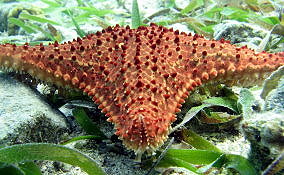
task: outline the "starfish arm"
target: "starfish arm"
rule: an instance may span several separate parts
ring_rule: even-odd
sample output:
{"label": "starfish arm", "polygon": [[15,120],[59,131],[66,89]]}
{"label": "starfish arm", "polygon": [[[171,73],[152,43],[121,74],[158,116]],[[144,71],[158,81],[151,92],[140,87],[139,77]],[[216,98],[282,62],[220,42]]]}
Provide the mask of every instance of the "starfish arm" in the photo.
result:
{"label": "starfish arm", "polygon": [[196,35],[188,39],[193,42],[189,43],[185,50],[187,50],[187,54],[189,57],[187,63],[184,63],[188,72],[190,72],[190,78],[194,80],[200,84],[211,82],[216,83],[222,83],[231,86],[235,85],[245,87],[256,85],[260,85],[264,79],[268,77],[270,73],[278,68],[279,66],[284,65],[284,52],[278,53],[268,53],[264,51],[259,53],[257,53],[253,50],[246,47],[247,46],[240,47],[230,44],[230,42],[222,40],[218,41],[211,40],[207,40],[200,36]]}
{"label": "starfish arm", "polygon": [[50,83],[54,84],[58,86],[67,87],[78,88],[78,77],[80,73],[77,69],[79,67],[74,67],[74,61],[71,59],[79,55],[76,53],[72,53],[70,50],[71,45],[65,43],[60,45],[56,42],[47,46],[40,45],[34,46],[29,46],[26,42],[26,44],[22,46],[18,46],[10,44],[6,44],[0,45],[0,67],[5,70],[13,71],[21,73],[23,72],[28,73],[35,78]]}

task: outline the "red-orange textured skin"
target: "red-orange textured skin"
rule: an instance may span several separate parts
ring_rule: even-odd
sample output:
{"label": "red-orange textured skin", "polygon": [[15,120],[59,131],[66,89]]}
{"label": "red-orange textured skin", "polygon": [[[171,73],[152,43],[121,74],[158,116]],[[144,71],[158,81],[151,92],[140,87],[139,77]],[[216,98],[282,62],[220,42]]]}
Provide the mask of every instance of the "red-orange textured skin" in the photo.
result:
{"label": "red-orange textured skin", "polygon": [[158,147],[166,140],[171,123],[175,120],[175,113],[179,111],[182,104],[192,90],[203,83],[212,82],[246,86],[257,84],[270,72],[284,64],[284,53],[269,54],[265,52],[257,53],[245,47],[238,48],[227,41],[206,40],[201,36],[188,34],[152,24],[151,26],[134,29],[118,26],[108,28],[95,34],[91,34],[81,39],[77,38],[71,42],[60,44],[56,42],[47,46],[40,45],[36,46],[25,45],[21,46],[6,44],[0,46],[0,67],[29,73],[36,78],[62,86],[67,86],[81,90],[88,94],[99,107],[108,117],[108,121],[115,123],[116,133],[126,146],[138,153],[142,153],[147,150],[152,151]]}

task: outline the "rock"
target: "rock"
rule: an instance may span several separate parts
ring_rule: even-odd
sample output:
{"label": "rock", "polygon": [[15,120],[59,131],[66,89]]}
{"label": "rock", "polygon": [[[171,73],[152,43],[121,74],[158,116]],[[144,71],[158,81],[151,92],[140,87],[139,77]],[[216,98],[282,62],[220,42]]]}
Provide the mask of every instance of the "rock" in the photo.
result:
{"label": "rock", "polygon": [[250,161],[253,163],[258,170],[263,170],[280,154],[284,147],[284,125],[283,114],[278,114],[271,112],[263,112],[265,113],[257,114],[248,120],[245,120],[242,124],[242,129],[246,137],[251,143],[251,150],[249,156]]}
{"label": "rock", "polygon": [[256,48],[258,45],[268,32],[259,27],[258,26],[243,22],[240,22],[232,20],[227,20],[222,23],[218,24],[214,27],[214,39],[219,40],[223,38],[230,41],[231,43],[243,45],[248,45],[248,47],[252,48]]}
{"label": "rock", "polygon": [[265,99],[263,111],[262,113],[257,113],[252,117],[244,120],[241,126],[246,138],[250,141],[251,145],[251,149],[249,157],[250,161],[255,165],[258,170],[263,170],[277,157],[281,154],[284,148],[284,77],[282,74],[282,78],[279,79],[278,84],[275,89],[271,90],[268,94]]}
{"label": "rock", "polygon": [[[17,135],[23,133],[23,130],[19,133],[15,132],[18,128],[22,128],[24,127],[29,128],[36,123],[39,130],[41,128],[38,126],[44,125],[50,129],[53,128],[59,128],[53,132],[63,129],[67,129],[67,127],[64,118],[60,113],[56,112],[33,91],[28,87],[21,83],[11,78],[4,73],[0,73],[0,97],[1,101],[0,106],[0,140],[2,140],[8,136]],[[51,124],[48,127],[47,123]],[[41,122],[39,121],[47,121],[45,122]],[[54,132],[53,135],[57,135]]]}
{"label": "rock", "polygon": [[[264,29],[257,25],[249,23],[234,21],[236,20],[226,20],[221,23],[216,25],[214,28],[214,39],[219,40],[223,38],[230,41],[231,43],[236,44],[242,46],[247,45],[249,48],[254,49],[258,49],[261,42],[269,32],[269,31]],[[279,39],[279,35],[276,35],[272,34],[271,37],[271,43],[275,42]],[[276,48],[274,52],[278,52],[283,51],[283,45],[279,44],[277,48]],[[271,48],[270,52],[274,51]]]}
{"label": "rock", "polygon": [[282,74],[282,78],[278,81],[278,85],[277,88],[271,91],[266,98],[265,103],[265,110],[272,110],[276,112],[284,112],[284,81],[284,77]]}
{"label": "rock", "polygon": [[[0,100],[1,98],[0,107],[0,145],[4,146],[24,143],[39,142],[58,143],[64,139],[70,132],[63,115],[53,109],[42,99],[40,95],[25,85],[13,79],[4,73],[0,72]],[[59,174],[60,170],[56,171],[54,164],[56,162],[44,161],[39,161],[38,163],[43,170],[48,169],[45,174],[49,171],[56,172],[53,174]],[[76,167],[68,165],[69,174],[87,175],[84,172]]]}

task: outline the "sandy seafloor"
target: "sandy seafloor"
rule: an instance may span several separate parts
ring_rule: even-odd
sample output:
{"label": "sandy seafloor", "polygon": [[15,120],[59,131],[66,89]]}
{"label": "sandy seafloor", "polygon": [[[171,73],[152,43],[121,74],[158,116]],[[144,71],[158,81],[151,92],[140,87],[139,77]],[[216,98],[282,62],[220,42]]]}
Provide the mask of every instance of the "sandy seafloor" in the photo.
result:
{"label": "sandy seafloor", "polygon": [[[33,142],[37,141],[50,142],[57,142],[64,137],[81,135],[85,134],[78,126],[68,119],[62,114],[69,114],[70,110],[61,107],[61,114],[57,109],[53,109],[40,94],[33,90],[6,73],[0,72],[0,143],[3,144],[7,143],[11,144]],[[67,146],[77,148],[93,158],[104,169],[107,174],[122,174],[138,175],[146,174],[149,170],[138,167],[133,161],[135,156],[131,151],[123,150],[121,143],[116,143],[112,140],[106,140],[101,143],[82,141]],[[34,34],[28,35],[22,30],[17,30],[15,34],[9,36],[8,31],[1,30],[5,24],[5,13],[10,10],[8,15],[12,15],[12,11],[18,8],[18,12],[24,11],[30,9],[36,13],[44,13],[41,9],[49,6],[39,0],[37,1],[24,1],[1,4],[0,9],[0,37],[0,41],[13,41],[20,42],[43,41],[47,38],[40,32]],[[131,11],[131,0],[120,1],[114,0],[104,0],[92,1],[84,1],[88,2],[98,9],[112,9],[115,13],[99,17],[108,22],[109,25],[114,25],[118,23],[130,26],[131,20],[129,12]],[[215,143],[223,152],[238,154],[247,157],[250,147],[248,140],[245,139],[241,133],[228,138],[229,133],[208,133],[203,136]],[[61,25],[55,27],[62,35],[62,42],[71,40],[78,37],[74,27],[69,17],[65,15],[59,9],[45,15],[50,19],[59,22]],[[85,174],[79,168],[60,163],[48,161],[38,162],[44,175],[55,174],[66,175]],[[165,1],[144,0],[139,2],[141,16],[147,17],[164,8],[163,5]],[[93,18],[79,23],[81,29],[88,33],[95,32],[102,29],[97,23],[99,18],[94,16]],[[111,137],[114,132],[112,125],[104,121],[105,118],[101,118],[97,121],[101,126],[103,131],[107,136]],[[189,28],[183,23],[179,23],[169,26],[186,32],[192,32],[193,30]],[[190,1],[176,0],[177,8],[184,8]],[[255,33],[264,36],[268,31],[260,27],[255,27]],[[64,7],[73,8],[77,6],[77,1],[71,0]],[[158,18],[154,18],[152,22],[169,19],[167,16],[160,16]],[[185,170],[176,170],[176,174],[188,174],[189,172]],[[251,41],[250,35],[245,44],[251,44],[251,47],[257,47]],[[222,30],[226,24],[219,26],[218,31]],[[234,25],[232,21],[228,21],[228,25]],[[260,36],[255,36],[256,40],[261,40]],[[37,132],[41,134],[32,135],[31,132]],[[227,138],[217,142],[218,138]],[[41,26],[45,29],[48,27],[44,24]],[[6,140],[11,136],[10,142]],[[46,131],[41,127],[47,127]],[[48,131],[55,131],[59,133],[50,132]],[[42,90],[39,86],[37,90]],[[36,123],[37,127],[33,127]]]}

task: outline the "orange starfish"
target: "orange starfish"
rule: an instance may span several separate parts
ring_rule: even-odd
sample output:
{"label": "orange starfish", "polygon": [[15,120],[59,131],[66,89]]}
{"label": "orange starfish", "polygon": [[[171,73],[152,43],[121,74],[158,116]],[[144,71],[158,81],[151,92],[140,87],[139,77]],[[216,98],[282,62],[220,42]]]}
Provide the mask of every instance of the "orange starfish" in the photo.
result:
{"label": "orange starfish", "polygon": [[245,47],[238,48],[227,41],[206,40],[201,36],[188,34],[152,24],[151,26],[134,29],[119,26],[109,27],[95,34],[91,34],[81,39],[77,38],[71,42],[60,44],[56,42],[47,46],[40,45],[34,46],[25,45],[19,46],[8,44],[0,45],[0,66],[5,69],[11,69],[15,71],[26,72],[34,77],[60,86],[78,89],[88,94],[99,107],[108,117],[108,121],[114,123],[116,129],[116,133],[126,146],[140,154],[146,151],[152,151],[156,149],[167,139],[172,122],[176,120],[175,113],[179,112],[182,104],[193,89],[203,83],[214,82],[230,85],[238,85],[247,86],[259,83],[272,71],[284,64],[284,52],[272,54],[266,52],[256,53],[252,50]]}

